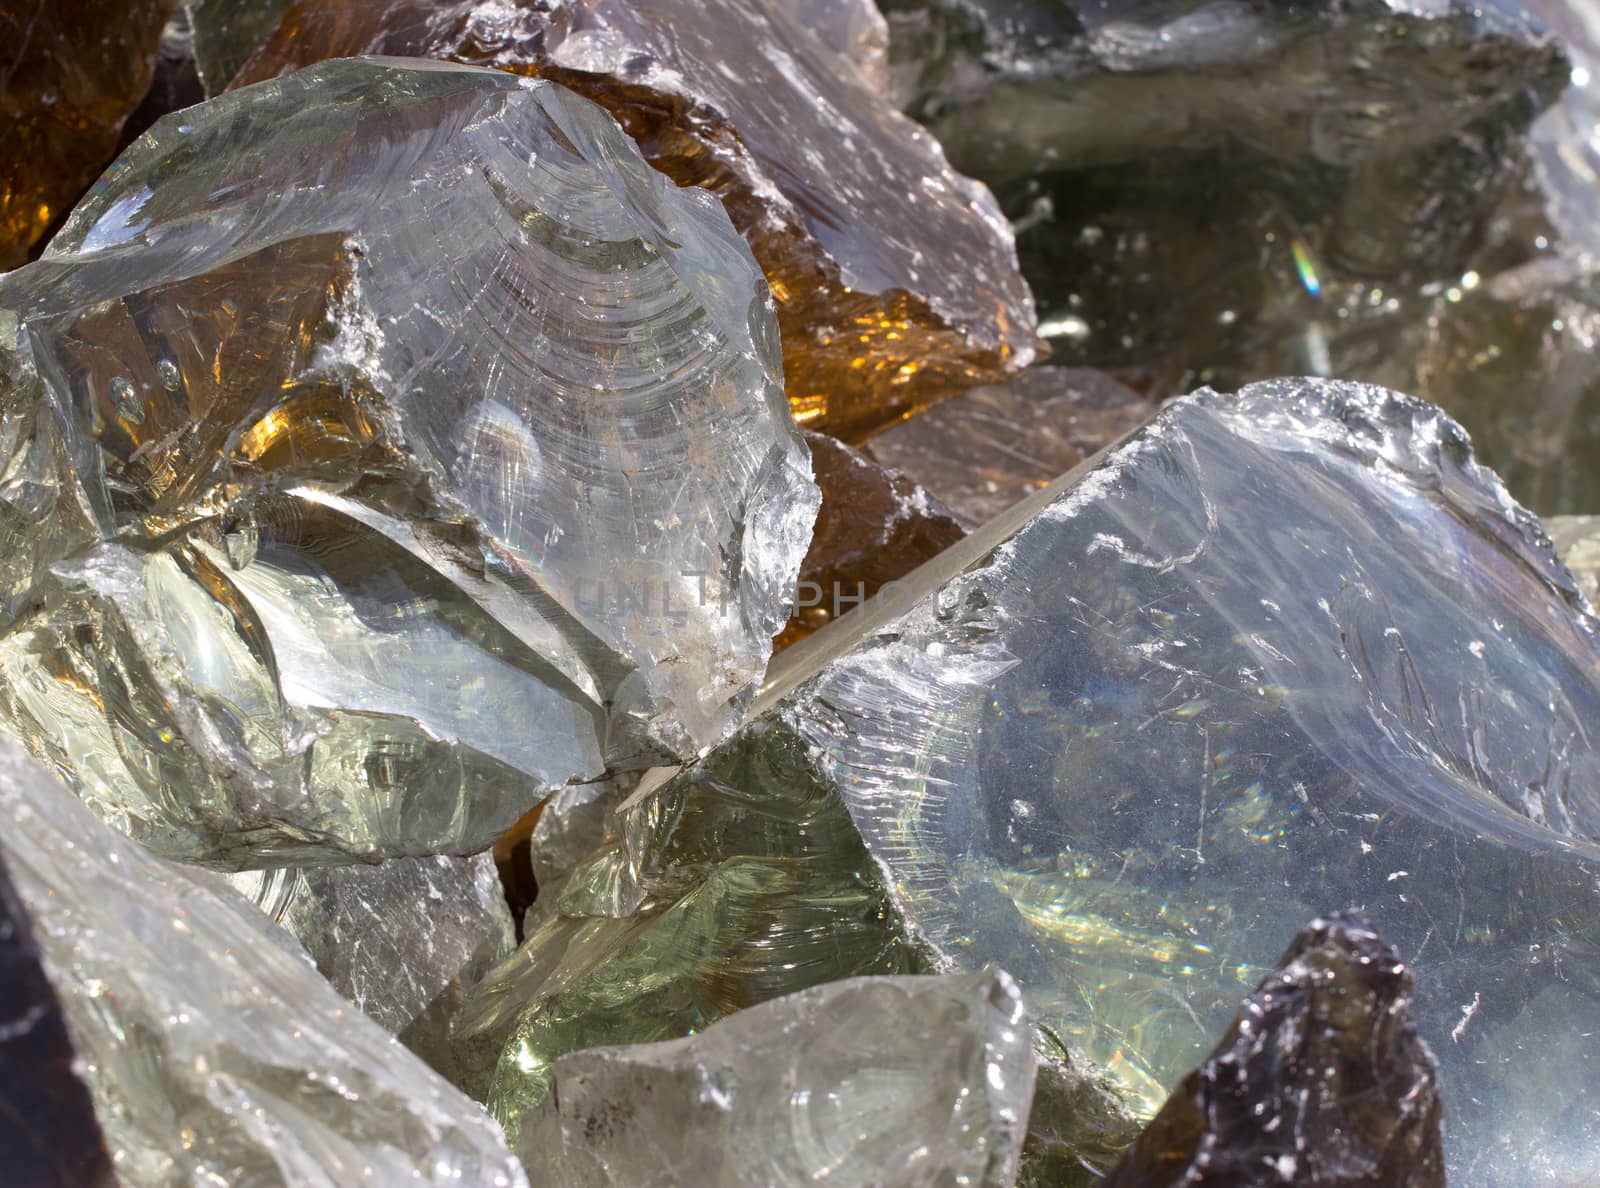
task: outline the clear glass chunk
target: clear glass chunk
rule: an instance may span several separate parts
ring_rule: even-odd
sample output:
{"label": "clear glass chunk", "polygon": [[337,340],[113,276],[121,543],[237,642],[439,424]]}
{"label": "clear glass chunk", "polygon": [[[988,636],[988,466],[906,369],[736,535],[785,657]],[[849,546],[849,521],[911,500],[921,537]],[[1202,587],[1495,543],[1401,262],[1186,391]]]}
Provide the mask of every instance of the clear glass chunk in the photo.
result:
{"label": "clear glass chunk", "polygon": [[[636,918],[661,902],[687,903],[737,866],[825,851],[828,859],[788,865],[810,895],[882,885],[885,901],[852,944],[867,953],[874,934],[928,960],[973,969],[1002,960],[1024,989],[1031,1017],[1114,1080],[1120,1100],[1148,1116],[1209,1049],[1242,998],[1273,968],[1281,941],[1326,904],[1359,905],[1416,970],[1415,1025],[1440,1062],[1451,1183],[1557,1185],[1585,1176],[1600,1134],[1585,1105],[1597,1093],[1600,943],[1600,629],[1536,523],[1472,457],[1464,433],[1437,409],[1381,389],[1323,381],[1288,380],[1176,400],[1125,444],[964,540],[916,574],[927,592],[906,611],[871,605],[793,648],[747,727],[677,778],[642,785],[573,905],[572,931],[613,929],[633,887]],[[552,1051],[559,1006],[612,984],[594,966],[527,1011],[501,1068],[532,1050]],[[703,987],[738,959],[701,950]],[[668,910],[632,926],[636,945],[665,932]]]}
{"label": "clear glass chunk", "polygon": [[1004,972],[927,977],[861,978],[837,982],[750,1007],[688,1037],[656,1044],[584,1050],[562,1057],[554,1067],[552,1092],[521,1130],[518,1151],[533,1177],[568,1188],[634,1188],[654,1184],[714,1184],[721,1188],[764,1188],[778,1184],[860,1185],[891,1182],[908,1188],[952,1184],[1007,1188],[1014,1183],[1034,1085],[1034,1054],[1021,996]]}
{"label": "clear glass chunk", "polygon": [[331,63],[167,117],[120,160],[37,262],[0,280],[0,465],[14,478],[0,492],[0,595],[14,621],[0,643],[0,720],[72,778],[103,814],[160,851],[227,867],[273,866],[483,848],[553,788],[701,750],[727,733],[752,694],[788,610],[818,502],[806,451],[783,399],[776,329],[766,282],[715,198],[661,178],[605,112],[555,85],[463,66],[362,60]]}
{"label": "clear glass chunk", "polygon": [[0,843],[44,956],[122,1183],[144,1185],[277,1183],[342,1188],[354,1182],[452,1184],[526,1188],[526,1178],[491,1119],[344,1000],[270,922],[219,877],[158,859],[105,825],[61,782],[7,740],[0,740],[0,807],[8,824]]}

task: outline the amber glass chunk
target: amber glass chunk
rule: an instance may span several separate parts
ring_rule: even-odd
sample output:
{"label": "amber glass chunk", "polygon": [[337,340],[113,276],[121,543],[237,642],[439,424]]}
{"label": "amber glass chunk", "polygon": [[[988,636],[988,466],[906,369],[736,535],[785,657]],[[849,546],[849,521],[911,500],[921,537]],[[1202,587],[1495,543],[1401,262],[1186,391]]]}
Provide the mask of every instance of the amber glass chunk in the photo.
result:
{"label": "amber glass chunk", "polygon": [[966,527],[973,528],[990,520],[1132,430],[1154,414],[1158,403],[1143,397],[1107,373],[1083,368],[1034,367],[1008,384],[980,386],[947,401],[935,409],[883,430],[864,449],[875,461],[905,474],[933,494]]}
{"label": "amber glass chunk", "polygon": [[876,594],[967,534],[958,518],[910,476],[882,467],[860,451],[822,434],[807,433],[815,479],[822,491],[822,504],[808,552],[802,564],[794,614],[775,642],[779,648],[792,644]]}
{"label": "amber glass chunk", "polygon": [[0,45],[4,46],[5,69],[0,70],[0,271],[25,263],[31,247],[45,235],[114,156],[123,123],[140,103],[150,84],[164,23],[174,6],[173,0],[36,0],[32,2],[0,4]]}

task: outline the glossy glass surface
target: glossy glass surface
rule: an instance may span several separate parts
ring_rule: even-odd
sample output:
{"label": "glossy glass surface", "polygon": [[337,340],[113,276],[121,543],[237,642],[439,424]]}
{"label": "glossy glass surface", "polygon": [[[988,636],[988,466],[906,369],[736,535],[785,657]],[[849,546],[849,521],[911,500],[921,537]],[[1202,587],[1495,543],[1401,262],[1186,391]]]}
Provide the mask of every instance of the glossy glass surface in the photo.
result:
{"label": "glossy glass surface", "polygon": [[764,670],[772,636],[785,620],[818,500],[805,450],[782,396],[775,324],[765,281],[714,197],[662,179],[603,111],[554,85],[466,67],[364,60],[332,63],[168,117],[119,161],[38,262],[0,280],[0,447],[13,482],[0,495],[0,590],[15,621],[0,645],[0,718],[67,773],[105,814],[158,849],[225,866],[274,865],[482,848],[553,788],[709,746],[728,731]]}
{"label": "glossy glass surface", "polygon": [[[1033,1015],[1118,1080],[1126,1100],[1149,1112],[1194,1064],[1303,921],[1330,907],[1362,909],[1418,972],[1414,1019],[1441,1062],[1452,1184],[1561,1184],[1587,1172],[1599,1135],[1585,1104],[1597,1090],[1589,1020],[1600,1019],[1600,630],[1534,521],[1470,455],[1461,430],[1434,408],[1381,390],[1319,381],[1275,381],[1230,396],[1204,392],[1177,402],[1024,525],[967,538],[993,553],[831,659],[815,636],[815,672],[727,746],[795,749],[814,757],[813,777],[845,800],[868,851],[885,867],[899,925],[962,967],[1000,961],[1019,978]],[[742,791],[755,798],[773,786],[751,762]]]}

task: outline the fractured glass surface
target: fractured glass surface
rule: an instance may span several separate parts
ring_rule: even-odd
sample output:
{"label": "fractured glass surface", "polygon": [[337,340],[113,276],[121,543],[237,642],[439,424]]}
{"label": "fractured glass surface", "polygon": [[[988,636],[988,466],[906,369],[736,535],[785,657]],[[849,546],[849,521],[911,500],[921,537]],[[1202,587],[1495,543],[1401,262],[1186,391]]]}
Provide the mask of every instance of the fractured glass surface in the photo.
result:
{"label": "fractured glass surface", "polygon": [[526,1179],[491,1120],[335,992],[279,930],[217,876],[156,858],[101,823],[70,789],[7,740],[0,740],[0,805],[8,825],[0,842],[61,1003],[122,1183],[145,1186],[270,1183],[342,1188],[354,1182],[462,1184],[526,1188]]}
{"label": "fractured glass surface", "polygon": [[1016,225],[1021,259],[1041,301],[1042,327],[1057,360],[1106,367],[1159,364],[1220,388],[1278,375],[1314,374],[1381,384],[1437,402],[1470,431],[1480,458],[1501,473],[1515,497],[1540,514],[1585,514],[1600,504],[1600,384],[1594,383],[1598,291],[1588,252],[1600,239],[1586,182],[1596,167],[1591,75],[1599,65],[1589,9],[1559,0],[1513,3],[1192,4],[1185,0],[1013,6],[1003,0],[891,0],[898,93],[943,138],[955,164],[992,183]]}
{"label": "fractured glass surface", "polygon": [[[1600,1133],[1584,1104],[1598,1089],[1600,920],[1600,632],[1533,520],[1471,456],[1463,433],[1435,408],[1375,388],[1302,379],[1180,399],[1097,465],[963,541],[917,575],[930,592],[905,615],[870,607],[800,645],[747,726],[711,755],[639,802],[618,829],[636,864],[685,844],[702,856],[760,852],[777,833],[750,807],[746,833],[689,824],[726,818],[688,805],[785,803],[806,787],[817,820],[842,800],[889,897],[881,933],[969,969],[1002,960],[1022,985],[1032,1016],[1110,1074],[1135,1109],[1154,1111],[1276,959],[1276,945],[1325,904],[1359,904],[1417,971],[1415,1022],[1441,1063],[1451,1183],[1557,1185],[1588,1172]],[[662,821],[699,842],[662,843]]]}
{"label": "fractured glass surface", "polygon": [[493,857],[486,852],[466,859],[443,855],[394,859],[374,865],[361,864],[240,873],[230,880],[304,947],[318,969],[345,998],[440,1071],[451,1072],[447,1030],[471,983],[515,947],[514,927]]}
{"label": "fractured glass surface", "polygon": [[457,65],[368,61],[335,62],[168,117],[123,157],[38,262],[0,281],[0,464],[12,479],[0,493],[0,597],[15,620],[0,647],[0,716],[72,778],[103,814],[160,851],[246,868],[484,847],[552,788],[702,749],[728,731],[765,668],[772,634],[784,623],[819,497],[780,387],[777,335],[765,281],[713,196],[668,184],[601,110],[552,84]]}
{"label": "fractured glass surface", "polygon": [[546,801],[530,836],[529,865],[538,884],[548,886],[590,857],[605,840],[608,815],[634,789],[607,783],[564,787]]}
{"label": "fractured glass surface", "polygon": [[445,58],[557,80],[606,107],[636,139],[650,162],[678,183],[704,186],[719,195],[766,273],[777,301],[787,393],[801,423],[851,439],[939,398],[1027,365],[1036,355],[1032,298],[1018,271],[1011,231],[986,189],[950,169],[934,140],[895,109],[839,50],[839,13],[816,15],[818,0],[592,0],[578,5],[535,0],[299,0],[236,81],[255,82],[325,58],[364,53]]}
{"label": "fractured glass surface", "polygon": [[860,978],[837,982],[747,1008],[690,1037],[650,1045],[590,1049],[563,1056],[554,1067],[552,1092],[522,1130],[518,1151],[532,1175],[567,1188],[616,1188],[700,1184],[731,1188],[766,1188],[781,1184],[862,1185],[889,1181],[907,1188],[952,1184],[1007,1188],[1014,1183],[1034,1085],[1034,1057],[1023,1003],[1014,983],[1003,972],[935,977]]}

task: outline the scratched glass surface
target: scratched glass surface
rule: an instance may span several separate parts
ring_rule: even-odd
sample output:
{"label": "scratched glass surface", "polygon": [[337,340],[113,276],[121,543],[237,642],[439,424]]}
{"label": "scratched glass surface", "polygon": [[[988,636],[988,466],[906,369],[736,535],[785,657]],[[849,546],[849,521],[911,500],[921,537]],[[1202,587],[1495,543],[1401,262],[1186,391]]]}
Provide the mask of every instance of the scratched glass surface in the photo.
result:
{"label": "scratched glass surface", "polygon": [[0,739],[0,850],[27,909],[105,1135],[119,1183],[154,1188],[218,1184],[344,1188],[355,1183],[526,1188],[526,1176],[484,1112],[347,1003],[311,965],[305,952],[216,874],[159,859],[99,821],[61,780],[8,739]]}
{"label": "scratched glass surface", "polygon": [[789,603],[819,497],[782,393],[776,325],[765,279],[714,197],[661,178],[605,112],[555,85],[469,67],[366,59],[330,63],[169,116],[124,154],[37,262],[0,280],[0,458],[10,482],[0,499],[0,719],[70,775],[104,814],[163,851],[233,868],[483,848],[553,787],[697,751],[727,733],[759,680]]}
{"label": "scratched glass surface", "polygon": [[724,747],[773,745],[795,737],[843,797],[913,932],[965,968],[997,960],[1019,979],[1033,1014],[1110,1072],[1146,1113],[1205,1052],[1296,930],[1316,913],[1359,907],[1417,971],[1416,1022],[1441,1061],[1452,1184],[1565,1184],[1591,1172],[1600,1126],[1588,1105],[1600,1089],[1600,631],[1532,518],[1472,459],[1461,431],[1435,408],[1377,389],[1319,381],[1273,381],[1230,396],[1204,392],[1178,402],[980,564],[841,656]]}
{"label": "scratched glass surface", "polygon": [[467,858],[439,855],[394,859],[380,863],[248,871],[228,876],[231,883],[302,945],[320,973],[346,999],[448,1078],[456,1072],[447,1032],[470,985],[515,947],[515,929],[492,854],[486,852]]}

